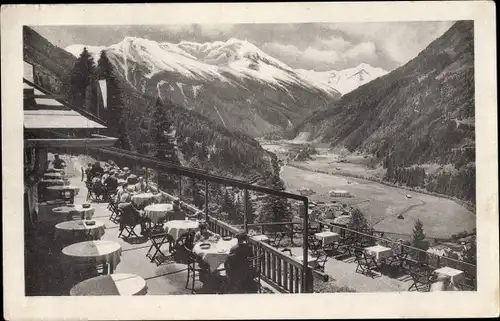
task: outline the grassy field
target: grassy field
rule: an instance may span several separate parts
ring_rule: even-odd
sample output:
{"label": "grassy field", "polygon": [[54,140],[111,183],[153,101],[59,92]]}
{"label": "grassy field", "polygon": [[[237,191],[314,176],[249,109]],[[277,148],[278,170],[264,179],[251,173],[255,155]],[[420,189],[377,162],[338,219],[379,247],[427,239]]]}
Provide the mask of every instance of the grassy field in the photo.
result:
{"label": "grassy field", "polygon": [[[429,238],[448,238],[452,235],[464,231],[471,231],[475,226],[476,218],[474,214],[451,200],[423,194],[412,192],[366,180],[345,177],[332,174],[321,174],[284,165],[282,169],[282,176],[288,191],[295,192],[304,187],[313,189],[316,193],[308,198],[315,201],[325,201],[332,200],[327,193],[333,189],[340,189],[349,191],[354,197],[348,198],[335,198],[339,201],[358,206],[365,214],[370,223],[379,231],[407,235],[411,235],[414,224],[417,219],[421,220],[424,226],[424,230]],[[308,161],[306,165],[303,161],[300,166],[307,166],[313,168],[318,168],[315,161]],[[348,164],[361,172],[362,166],[350,163],[341,163]],[[398,214],[403,214],[404,219],[397,219]],[[406,194],[411,194],[412,198],[407,198]]]}

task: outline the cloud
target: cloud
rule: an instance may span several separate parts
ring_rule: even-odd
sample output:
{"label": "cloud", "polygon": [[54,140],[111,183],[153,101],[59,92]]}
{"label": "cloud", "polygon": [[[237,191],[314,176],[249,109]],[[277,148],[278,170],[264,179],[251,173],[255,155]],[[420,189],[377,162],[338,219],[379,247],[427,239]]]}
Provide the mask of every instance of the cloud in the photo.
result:
{"label": "cloud", "polygon": [[346,23],[322,24],[322,28],[328,28],[333,31],[340,31],[347,36],[355,38],[358,41],[370,41],[388,57],[399,65],[404,63],[413,58],[434,40],[442,35],[445,31],[451,27],[453,21],[432,21],[428,22],[392,22],[370,23]]}
{"label": "cloud", "polygon": [[353,46],[343,53],[344,60],[345,59],[371,59],[375,57],[373,57],[376,53],[376,47],[374,43],[372,42],[364,42]]}
{"label": "cloud", "polygon": [[[323,50],[312,46],[302,49],[292,45],[279,43],[275,42],[271,43],[266,43],[261,47],[265,52],[282,60],[293,67],[298,68],[313,69],[319,71],[331,69],[343,69],[356,66],[362,62],[369,63],[373,63],[377,61],[377,48],[373,42],[365,42],[354,44],[341,38],[335,38],[335,40],[329,39],[327,41],[330,45],[328,50]],[[301,64],[302,66],[296,65]]]}
{"label": "cloud", "polygon": [[348,41],[341,37],[337,36],[333,36],[327,39],[319,39],[318,42],[318,46],[322,49],[342,50],[347,47],[353,45]]}
{"label": "cloud", "polygon": [[286,44],[276,43],[266,43],[262,45],[262,50],[271,55],[277,57],[293,67],[297,67],[297,64],[304,64],[308,66],[307,68],[320,67],[323,65],[331,65],[338,61],[339,57],[338,53],[334,51],[328,51],[322,50],[312,47],[308,47],[303,50],[295,46]]}

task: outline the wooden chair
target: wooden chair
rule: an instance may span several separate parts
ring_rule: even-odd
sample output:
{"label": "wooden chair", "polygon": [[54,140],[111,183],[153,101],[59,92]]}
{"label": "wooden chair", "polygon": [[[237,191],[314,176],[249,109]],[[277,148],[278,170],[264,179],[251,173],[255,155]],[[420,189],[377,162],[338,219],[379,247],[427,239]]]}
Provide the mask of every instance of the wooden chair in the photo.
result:
{"label": "wooden chair", "polygon": [[436,277],[430,272],[426,269],[424,270],[410,269],[409,273],[413,281],[408,290],[409,291],[413,288],[414,288],[419,292],[429,292],[432,284],[436,281]]}
{"label": "wooden chair", "polygon": [[[146,254],[146,257],[149,258],[151,262],[154,262],[158,265],[165,263],[165,259],[170,259],[169,262],[173,262],[173,257],[175,250],[172,245],[175,241],[172,236],[165,232],[162,228],[156,230],[154,226],[147,234],[149,239],[152,243]],[[169,246],[169,251],[171,255],[166,256],[161,249],[162,246],[168,242]]]}
{"label": "wooden chair", "polygon": [[320,251],[324,252],[323,249],[322,242],[316,238],[314,234],[309,234],[308,237],[308,246],[314,256],[318,256]]}
{"label": "wooden chair", "polygon": [[130,211],[125,211],[121,209],[118,209],[118,210],[120,214],[120,229],[121,229],[119,234],[118,237],[121,237],[124,231],[128,233],[127,234],[124,238],[128,240],[131,236],[139,238],[140,236],[135,233],[134,229],[136,226],[141,224],[142,219],[139,214],[135,215]]}
{"label": "wooden chair", "polygon": [[374,258],[370,256],[367,256],[363,248],[359,248],[357,246],[354,250],[355,260],[357,264],[356,271],[356,273],[362,272],[361,273],[366,275],[371,274],[373,278],[373,271],[378,268],[378,265]]}
{"label": "wooden chair", "polygon": [[191,294],[195,293],[195,281],[202,281],[202,275],[205,273],[209,273],[207,269],[199,265],[198,258],[189,247],[184,247],[185,253],[187,253],[187,277],[185,287],[187,290],[189,283],[190,279],[192,280],[191,285]]}

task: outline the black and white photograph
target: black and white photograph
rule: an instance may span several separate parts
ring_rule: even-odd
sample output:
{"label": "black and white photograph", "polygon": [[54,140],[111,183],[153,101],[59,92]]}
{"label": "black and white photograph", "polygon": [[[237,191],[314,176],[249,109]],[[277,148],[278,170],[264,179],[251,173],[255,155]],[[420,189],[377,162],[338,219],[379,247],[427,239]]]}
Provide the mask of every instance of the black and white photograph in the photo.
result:
{"label": "black and white photograph", "polygon": [[[148,19],[92,22],[21,23],[21,35],[22,72],[1,77],[22,86],[23,175],[15,184],[23,183],[22,216],[18,208],[15,216],[22,222],[19,238],[20,262],[17,268],[23,275],[22,295],[28,298],[101,297],[154,297],[190,299],[256,297],[266,303],[283,294],[334,294],[354,299],[365,294],[410,294],[415,301],[440,292],[463,292],[477,296],[481,284],[489,283],[479,272],[480,211],[498,220],[497,194],[490,196],[489,210],[480,204],[478,176],[478,109],[488,107],[496,117],[495,104],[478,106],[478,94],[491,89],[478,86],[477,19],[456,18],[361,21],[259,22],[193,21],[173,23],[167,19],[146,23]],[[108,15],[119,15],[118,8],[106,7]]]}

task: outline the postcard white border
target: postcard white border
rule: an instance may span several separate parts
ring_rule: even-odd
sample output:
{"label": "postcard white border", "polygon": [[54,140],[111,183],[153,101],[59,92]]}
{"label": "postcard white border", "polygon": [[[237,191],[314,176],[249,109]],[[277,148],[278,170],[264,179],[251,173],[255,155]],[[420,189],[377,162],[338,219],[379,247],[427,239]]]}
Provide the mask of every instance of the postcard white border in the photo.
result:
{"label": "postcard white border", "polygon": [[[73,5],[21,5],[1,7],[2,115],[2,132],[4,296],[4,317],[9,320],[28,319],[203,319],[252,318],[343,318],[496,316],[499,310],[498,239],[497,130],[495,24],[495,9],[493,1],[468,1],[444,2],[289,3],[185,4]],[[227,23],[371,22],[380,21],[438,21],[474,20],[476,77],[477,214],[478,248],[478,292],[410,293],[346,293],[290,295],[151,296],[127,298],[121,297],[78,297],[24,297],[23,267],[22,160],[22,25],[73,25]]]}

